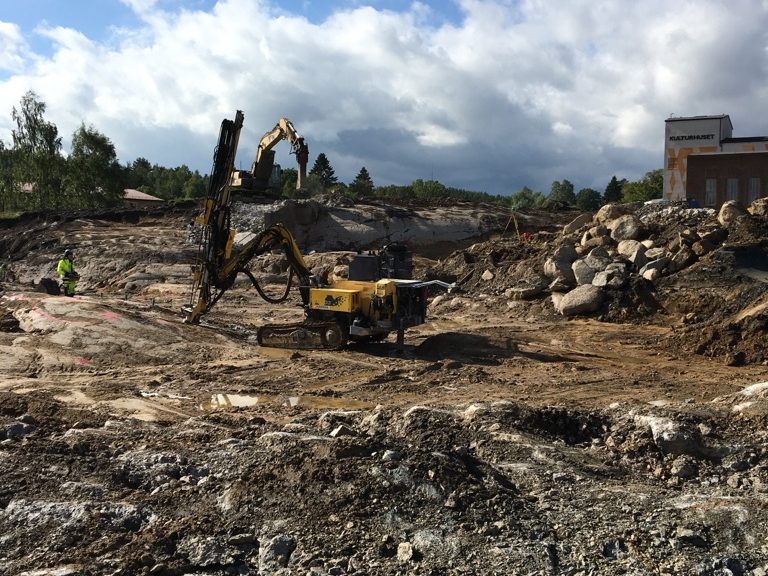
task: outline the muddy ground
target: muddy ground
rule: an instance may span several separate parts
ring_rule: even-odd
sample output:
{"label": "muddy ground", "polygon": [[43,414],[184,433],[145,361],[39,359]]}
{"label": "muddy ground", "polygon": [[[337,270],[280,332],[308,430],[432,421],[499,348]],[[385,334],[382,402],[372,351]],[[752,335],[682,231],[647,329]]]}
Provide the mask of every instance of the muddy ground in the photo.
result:
{"label": "muddy ground", "polygon": [[[416,259],[418,276],[462,280],[462,290],[434,298],[428,323],[407,332],[405,349],[398,350],[392,337],[380,344],[352,345],[340,352],[295,352],[258,347],[252,330],[260,324],[301,319],[297,298],[282,305],[266,305],[244,281],[226,295],[200,326],[183,325],[179,312],[190,296],[190,267],[197,249],[190,239],[188,210],[28,220],[0,229],[0,247],[10,259],[0,309],[0,573],[33,575],[148,574],[298,574],[763,575],[768,573],[768,381],[766,366],[758,353],[765,339],[761,246],[754,237],[740,243],[750,266],[737,266],[738,251],[720,250],[654,288],[658,309],[632,312],[632,300],[615,299],[596,315],[566,318],[556,313],[549,295],[517,301],[506,291],[523,269],[538,269],[559,239],[539,223],[528,243],[509,233],[457,251],[425,249]],[[35,289],[65,246],[73,248],[82,278],[76,298],[51,296]],[[341,272],[350,254],[319,252],[307,256],[311,267],[327,275]],[[256,267],[279,281],[281,268],[272,260]],[[739,351],[747,361],[731,362]]]}

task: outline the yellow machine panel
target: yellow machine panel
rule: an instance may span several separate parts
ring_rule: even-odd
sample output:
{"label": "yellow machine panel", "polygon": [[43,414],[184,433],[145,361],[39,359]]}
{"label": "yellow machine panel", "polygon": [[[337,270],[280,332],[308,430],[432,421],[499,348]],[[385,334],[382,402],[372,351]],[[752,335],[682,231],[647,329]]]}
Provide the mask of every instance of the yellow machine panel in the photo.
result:
{"label": "yellow machine panel", "polygon": [[[359,308],[363,310],[366,316],[374,320],[382,319],[382,315],[388,316],[384,309],[372,305],[372,300],[376,299],[380,302],[389,299],[389,311],[393,310],[396,305],[396,291],[397,281],[389,279],[384,279],[377,281],[358,281],[342,280],[335,282],[333,290],[340,292],[352,292],[356,294]],[[333,308],[333,310],[341,310],[337,308]]]}
{"label": "yellow machine panel", "polygon": [[310,309],[323,310],[327,310],[335,312],[343,312],[352,313],[360,308],[360,299],[358,290],[352,290],[332,288],[310,288],[309,305]]}

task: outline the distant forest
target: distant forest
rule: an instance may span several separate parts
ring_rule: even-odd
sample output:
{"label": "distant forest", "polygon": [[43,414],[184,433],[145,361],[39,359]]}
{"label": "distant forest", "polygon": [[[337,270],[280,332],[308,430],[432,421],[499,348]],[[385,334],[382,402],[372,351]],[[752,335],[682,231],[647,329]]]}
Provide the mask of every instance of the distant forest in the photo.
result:
{"label": "distant forest", "polygon": [[[26,211],[108,207],[122,205],[125,188],[136,189],[171,202],[204,197],[207,193],[208,177],[184,165],[172,168],[152,164],[146,158],[138,158],[126,166],[119,163],[112,140],[84,122],[73,134],[70,155],[62,154],[61,137],[55,124],[45,119],[46,104],[31,90],[22,97],[19,108],[13,107],[11,115],[14,126],[10,145],[0,140],[0,214],[7,216]],[[631,182],[613,177],[602,192],[589,188],[576,191],[568,179],[553,182],[550,191],[546,194],[525,187],[509,195],[496,195],[450,187],[435,180],[416,180],[406,185],[376,186],[366,167],[362,166],[354,180],[347,184],[339,181],[327,156],[320,152],[309,173],[307,189],[296,191],[297,170],[289,168],[282,169],[272,191],[275,197],[309,197],[330,193],[353,197],[395,201],[418,200],[452,200],[503,204],[517,210],[575,208],[591,211],[606,203],[642,201],[662,197],[662,169],[649,172],[639,181]]]}

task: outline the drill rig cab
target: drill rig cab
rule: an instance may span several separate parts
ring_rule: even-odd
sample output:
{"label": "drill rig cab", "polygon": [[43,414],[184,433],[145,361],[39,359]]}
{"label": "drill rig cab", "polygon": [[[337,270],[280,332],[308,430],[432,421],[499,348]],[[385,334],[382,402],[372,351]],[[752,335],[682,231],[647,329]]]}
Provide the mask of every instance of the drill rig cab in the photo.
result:
{"label": "drill rig cab", "polygon": [[[428,287],[433,284],[448,285],[438,282],[423,282],[412,279],[412,255],[404,245],[396,244],[386,247],[382,251],[356,255],[350,265],[348,279],[322,286],[309,269],[294,238],[283,224],[273,224],[239,247],[234,246],[235,230],[231,228],[232,173],[243,115],[239,110],[233,121],[225,119],[222,124],[203,213],[196,221],[203,229],[189,306],[184,309],[186,322],[197,323],[233,285],[238,274],[245,274],[263,299],[271,303],[278,303],[287,299],[295,277],[305,317],[303,322],[288,324],[264,325],[257,330],[258,343],[265,346],[300,349],[335,349],[343,347],[349,341],[382,339],[395,330],[401,343],[404,330],[424,323],[426,318]],[[289,275],[284,292],[277,297],[269,296],[249,268],[251,261],[260,255],[280,249],[288,261]]]}

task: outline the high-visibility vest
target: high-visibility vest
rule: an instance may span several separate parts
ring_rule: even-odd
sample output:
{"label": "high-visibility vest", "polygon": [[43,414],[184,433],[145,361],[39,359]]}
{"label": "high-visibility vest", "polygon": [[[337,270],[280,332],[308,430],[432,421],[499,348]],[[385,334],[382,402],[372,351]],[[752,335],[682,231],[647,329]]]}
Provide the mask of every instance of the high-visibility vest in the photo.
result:
{"label": "high-visibility vest", "polygon": [[74,272],[74,266],[72,260],[65,258],[59,260],[57,267],[57,272],[60,277],[64,278],[67,273]]}

